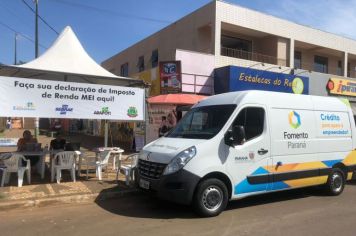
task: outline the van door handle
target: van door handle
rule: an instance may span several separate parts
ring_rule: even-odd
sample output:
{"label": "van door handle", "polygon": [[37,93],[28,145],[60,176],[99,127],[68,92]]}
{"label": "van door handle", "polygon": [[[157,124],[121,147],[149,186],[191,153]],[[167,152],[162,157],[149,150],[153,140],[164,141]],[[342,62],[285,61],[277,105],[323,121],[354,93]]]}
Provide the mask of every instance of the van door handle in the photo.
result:
{"label": "van door handle", "polygon": [[259,150],[258,151],[259,156],[260,155],[264,155],[264,154],[268,153],[268,150],[266,150],[262,148]]}

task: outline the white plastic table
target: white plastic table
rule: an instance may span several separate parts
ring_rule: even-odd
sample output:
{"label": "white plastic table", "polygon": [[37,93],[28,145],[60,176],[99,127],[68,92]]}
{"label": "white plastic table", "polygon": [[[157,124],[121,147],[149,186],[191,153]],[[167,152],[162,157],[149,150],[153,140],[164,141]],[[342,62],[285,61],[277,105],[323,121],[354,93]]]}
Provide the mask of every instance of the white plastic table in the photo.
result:
{"label": "white plastic table", "polygon": [[104,147],[102,148],[97,148],[95,149],[97,160],[98,158],[98,154],[102,151],[109,150],[111,151],[111,155],[113,158],[113,167],[112,165],[113,170],[116,170],[116,159],[118,158],[119,161],[121,161],[121,156],[124,151],[124,150],[118,147]]}

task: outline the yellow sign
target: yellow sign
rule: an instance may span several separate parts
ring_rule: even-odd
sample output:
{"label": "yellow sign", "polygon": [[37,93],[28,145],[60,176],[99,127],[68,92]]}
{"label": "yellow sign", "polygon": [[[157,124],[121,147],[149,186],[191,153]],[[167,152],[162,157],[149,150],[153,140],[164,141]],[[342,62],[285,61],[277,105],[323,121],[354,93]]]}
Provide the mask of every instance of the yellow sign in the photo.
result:
{"label": "yellow sign", "polygon": [[160,94],[160,80],[158,67],[156,67],[136,74],[131,77],[136,78],[137,78],[142,80],[150,84],[151,84],[149,96],[155,96]]}
{"label": "yellow sign", "polygon": [[301,78],[296,77],[296,78],[293,79],[292,84],[292,91],[296,94],[302,94],[304,90],[304,84]]}
{"label": "yellow sign", "polygon": [[350,80],[341,79],[337,78],[330,78],[328,82],[326,87],[329,93],[331,94],[335,94],[349,96],[356,96],[356,81]]}

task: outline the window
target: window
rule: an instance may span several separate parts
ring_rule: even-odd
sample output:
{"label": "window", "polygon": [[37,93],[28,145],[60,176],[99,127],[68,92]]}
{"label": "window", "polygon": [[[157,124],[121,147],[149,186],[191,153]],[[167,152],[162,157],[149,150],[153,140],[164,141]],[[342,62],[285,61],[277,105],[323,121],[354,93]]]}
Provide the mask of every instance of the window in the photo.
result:
{"label": "window", "polygon": [[302,67],[302,53],[299,51],[295,51],[294,54],[294,68],[299,69],[303,68]]}
{"label": "window", "polygon": [[145,56],[140,56],[138,59],[137,67],[138,67],[139,72],[141,72],[145,70],[144,57]]}
{"label": "window", "polygon": [[351,70],[350,63],[348,63],[347,66],[347,77],[351,77]]}
{"label": "window", "polygon": [[126,64],[122,64],[120,68],[120,76],[127,77],[128,75],[128,63],[124,63]]}
{"label": "window", "polygon": [[221,38],[222,55],[235,57],[245,59],[249,59],[251,58],[252,48],[252,41],[244,39],[232,37],[230,36],[222,35]]}
{"label": "window", "polygon": [[328,73],[328,58],[320,56],[314,56],[314,71],[322,73]]}
{"label": "window", "polygon": [[241,110],[234,122],[232,126],[243,126],[245,130],[246,140],[247,141],[259,136],[263,133],[264,123],[264,110],[263,108],[255,107],[249,107],[242,110]]}
{"label": "window", "polygon": [[342,66],[342,62],[340,59],[338,62],[337,72],[336,70],[337,75],[343,76],[341,75],[343,75]]}
{"label": "window", "polygon": [[222,128],[224,126],[236,107],[237,106],[232,104],[230,105],[220,105],[206,106],[194,108],[187,113],[171,131],[166,137],[177,138],[200,139],[209,139],[214,137]]}
{"label": "window", "polygon": [[157,67],[158,63],[158,49],[157,49],[153,51],[152,52],[151,58],[152,68],[153,68]]}

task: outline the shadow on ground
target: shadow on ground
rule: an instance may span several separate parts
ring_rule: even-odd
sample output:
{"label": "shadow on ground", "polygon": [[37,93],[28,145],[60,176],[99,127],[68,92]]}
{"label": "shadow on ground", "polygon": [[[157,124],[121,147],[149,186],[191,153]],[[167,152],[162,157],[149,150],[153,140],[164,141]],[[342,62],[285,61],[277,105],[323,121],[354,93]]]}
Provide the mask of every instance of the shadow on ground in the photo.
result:
{"label": "shadow on ground", "polygon": [[[193,211],[191,206],[184,206],[161,200],[157,198],[152,194],[146,192],[140,191],[138,193],[108,201],[103,201],[100,197],[100,193],[95,203],[107,211],[116,214],[129,217],[142,218],[165,219],[173,219],[180,218],[182,219],[199,218]],[[284,201],[290,201],[314,196],[323,197],[327,197],[320,187],[315,187],[311,188],[304,188],[265,194],[248,197],[240,200],[232,201],[228,204],[226,211],[236,210],[244,208]],[[350,185],[356,185],[356,180],[347,184],[351,187]],[[114,190],[107,189],[104,191],[112,191]]]}

